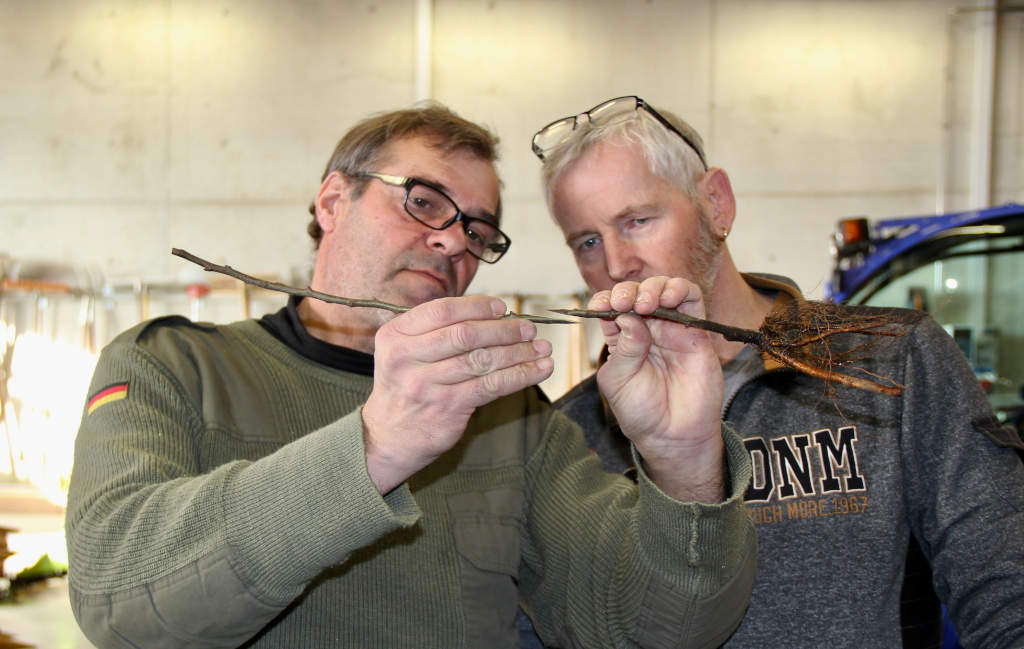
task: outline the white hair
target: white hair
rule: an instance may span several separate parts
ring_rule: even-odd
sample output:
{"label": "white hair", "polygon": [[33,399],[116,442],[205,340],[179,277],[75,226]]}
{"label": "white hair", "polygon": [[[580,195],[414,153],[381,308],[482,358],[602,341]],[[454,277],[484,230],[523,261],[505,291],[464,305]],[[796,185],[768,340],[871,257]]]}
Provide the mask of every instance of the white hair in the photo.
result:
{"label": "white hair", "polygon": [[697,198],[696,184],[706,171],[702,158],[704,154],[702,138],[689,124],[671,112],[658,109],[659,113],[691,141],[700,150],[700,154],[677,134],[670,131],[645,110],[639,109],[625,118],[608,124],[594,125],[587,123],[582,124],[562,143],[545,153],[541,174],[541,178],[548,207],[552,206],[552,189],[562,174],[575,164],[592,147],[603,141],[616,140],[639,145],[651,173],[681,188],[694,203]]}

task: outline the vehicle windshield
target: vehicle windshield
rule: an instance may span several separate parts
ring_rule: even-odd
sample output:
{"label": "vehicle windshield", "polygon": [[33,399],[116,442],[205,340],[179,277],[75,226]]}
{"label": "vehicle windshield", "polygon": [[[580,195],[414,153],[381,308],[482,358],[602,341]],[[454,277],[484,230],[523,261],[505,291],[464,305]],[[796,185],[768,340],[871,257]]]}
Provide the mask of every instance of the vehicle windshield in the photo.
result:
{"label": "vehicle windshield", "polygon": [[1024,260],[1024,235],[1018,227],[1009,226],[1000,234],[950,230],[898,257],[873,279],[851,295],[847,302],[853,304],[908,307],[927,311],[950,333],[968,359],[1000,420],[1021,432],[1024,413]]}

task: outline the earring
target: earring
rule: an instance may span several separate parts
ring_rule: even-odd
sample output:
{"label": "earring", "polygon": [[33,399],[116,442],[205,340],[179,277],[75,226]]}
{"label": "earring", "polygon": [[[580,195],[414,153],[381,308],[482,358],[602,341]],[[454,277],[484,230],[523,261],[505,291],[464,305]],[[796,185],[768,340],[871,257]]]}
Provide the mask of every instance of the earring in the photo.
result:
{"label": "earring", "polygon": [[721,240],[725,241],[729,234],[729,230],[727,229],[723,229],[721,236]]}

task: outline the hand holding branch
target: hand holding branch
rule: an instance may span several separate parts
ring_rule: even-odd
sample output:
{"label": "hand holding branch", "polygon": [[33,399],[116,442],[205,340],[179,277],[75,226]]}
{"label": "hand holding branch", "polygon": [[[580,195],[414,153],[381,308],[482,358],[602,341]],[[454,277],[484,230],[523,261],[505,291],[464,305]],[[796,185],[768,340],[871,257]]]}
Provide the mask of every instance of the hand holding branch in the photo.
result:
{"label": "hand holding branch", "polygon": [[487,295],[436,299],[418,306],[384,324],[375,337],[374,387],[362,410],[368,470],[380,493],[386,493],[458,443],[475,408],[545,380],[552,373],[551,344],[545,340],[536,340],[536,326],[526,320],[505,318],[505,303]]}
{"label": "hand holding branch", "polygon": [[649,475],[661,489],[678,500],[712,503],[721,501],[724,495],[723,462],[724,453],[720,419],[723,394],[721,367],[707,332],[666,319],[642,317],[661,307],[690,317],[703,318],[703,302],[698,286],[680,278],[653,277],[640,282],[623,282],[606,291],[599,292],[590,300],[590,307],[597,310],[634,311],[600,323],[611,355],[596,375],[602,395],[606,398],[623,432],[635,445]]}

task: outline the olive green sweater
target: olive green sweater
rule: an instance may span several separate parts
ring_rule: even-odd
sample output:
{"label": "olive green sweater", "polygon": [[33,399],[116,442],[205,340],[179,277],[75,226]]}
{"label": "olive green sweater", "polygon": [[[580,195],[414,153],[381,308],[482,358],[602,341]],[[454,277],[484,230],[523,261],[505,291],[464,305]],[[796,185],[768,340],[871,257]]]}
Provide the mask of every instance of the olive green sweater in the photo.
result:
{"label": "olive green sweater", "polygon": [[734,433],[725,433],[731,492],[725,503],[711,506],[673,501],[641,474],[639,486],[602,471],[599,460],[586,448],[578,428],[546,404],[535,389],[511,395],[476,411],[461,443],[384,498],[375,490],[365,466],[360,409],[372,388],[371,378],[324,367],[299,355],[250,320],[225,326],[196,325],[178,317],[145,323],[121,335],[104,350],[96,370],[77,441],[67,514],[72,609],[86,634],[98,647],[311,647],[438,648],[519,646],[513,619],[521,597],[542,636],[553,645],[593,647],[710,647],[719,645],[740,622],[753,584],[756,541],[741,498],[751,475],[746,452]]}

